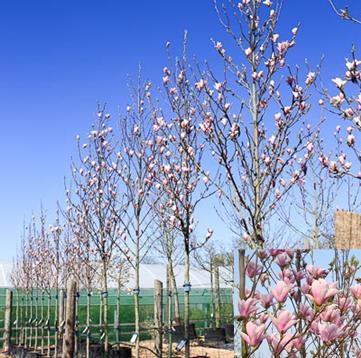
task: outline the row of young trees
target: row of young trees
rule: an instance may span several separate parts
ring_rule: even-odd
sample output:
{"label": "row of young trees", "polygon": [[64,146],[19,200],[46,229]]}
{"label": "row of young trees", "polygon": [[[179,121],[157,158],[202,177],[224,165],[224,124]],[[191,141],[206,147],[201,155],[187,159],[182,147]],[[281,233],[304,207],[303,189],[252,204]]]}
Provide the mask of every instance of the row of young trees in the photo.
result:
{"label": "row of young trees", "polygon": [[[208,246],[213,233],[212,228],[200,233],[195,229],[199,221],[207,228],[207,218],[198,216],[200,207],[214,205],[216,210],[228,223],[239,244],[250,247],[280,245],[296,232],[298,237],[288,245],[319,247],[333,244],[331,219],[335,210],[337,194],[342,190],[347,192],[347,209],[356,209],[360,204],[358,197],[361,175],[359,171],[361,162],[358,141],[361,129],[360,64],[354,50],[346,63],[346,75],[332,79],[334,88],[329,92],[321,80],[321,67],[302,69],[287,63],[287,55],[296,45],[299,27],[294,27],[286,39],[277,32],[283,1],[244,0],[240,3],[214,4],[219,20],[232,41],[212,41],[220,64],[212,68],[209,62],[190,64],[187,58],[187,32],[182,54],[163,69],[163,88],[155,92],[151,81],[144,81],[140,74],[131,92],[131,100],[120,120],[114,122],[104,106],[98,108],[95,122],[85,138],[77,137],[77,158],[72,159],[72,179],[66,182],[66,205],[60,205],[57,223],[50,231],[45,229],[44,213],[40,215],[40,227],[32,223],[28,226],[26,239],[16,264],[16,280],[23,287],[57,287],[70,275],[74,275],[90,293],[94,287],[102,286],[104,343],[108,348],[108,282],[112,274],[121,285],[129,270],[134,276],[135,333],[140,334],[139,309],[140,265],[150,253],[161,252],[166,260],[170,284],[177,294],[173,266],[184,259],[184,319],[185,335],[188,339],[189,314],[190,272],[192,254]],[[324,123],[330,123],[326,116],[335,117],[346,123],[346,130],[338,124],[335,131],[336,150],[322,140]],[[53,261],[37,265],[37,256]],[[47,279],[36,273],[42,266]],[[139,338],[136,342],[136,352],[139,357]],[[189,340],[185,355],[189,358]],[[32,282],[41,276],[41,282]],[[180,320],[179,309],[176,319]]]}

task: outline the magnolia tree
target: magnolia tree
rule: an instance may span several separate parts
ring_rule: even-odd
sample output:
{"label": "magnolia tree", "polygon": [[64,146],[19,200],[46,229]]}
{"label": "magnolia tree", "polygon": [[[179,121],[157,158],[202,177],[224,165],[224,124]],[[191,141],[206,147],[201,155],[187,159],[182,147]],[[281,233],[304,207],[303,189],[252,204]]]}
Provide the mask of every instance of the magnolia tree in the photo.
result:
{"label": "magnolia tree", "polygon": [[169,222],[179,234],[183,242],[183,252],[185,264],[184,281],[184,323],[186,344],[185,351],[186,357],[190,356],[189,329],[189,296],[191,288],[190,277],[190,262],[191,252],[202,246],[212,236],[212,230],[208,230],[204,240],[197,241],[195,234],[195,212],[200,202],[212,194],[207,176],[202,181],[202,173],[200,165],[204,149],[204,145],[200,137],[200,132],[197,122],[197,104],[199,100],[199,91],[193,87],[194,79],[188,76],[185,51],[186,43],[186,33],[185,35],[183,58],[176,61],[174,68],[168,67],[164,68],[163,82],[168,100],[164,108],[159,107],[154,112],[154,121],[153,130],[156,137],[157,154],[157,167],[155,181],[155,186],[162,194],[164,200],[160,202],[158,210],[164,211],[166,206],[169,216]]}
{"label": "magnolia tree", "polygon": [[[338,177],[334,178],[329,172],[323,161],[325,157],[325,144],[320,132],[315,134],[313,156],[308,160],[307,173],[307,180],[299,180],[294,190],[290,191],[283,202],[276,210],[282,223],[283,235],[286,229],[298,238],[298,241],[304,244],[304,248],[312,248],[316,249],[328,247],[329,248],[334,247],[335,243],[333,221],[337,205],[338,194],[342,188],[345,197],[351,198],[354,193],[344,188],[345,181]],[[330,157],[331,153],[326,156]],[[297,220],[293,219],[297,216]]]}
{"label": "magnolia tree", "polygon": [[[251,357],[257,352],[276,357],[323,357],[327,356],[338,357],[348,356],[353,351],[356,357],[361,353],[360,344],[359,327],[361,323],[361,284],[356,282],[361,267],[359,261],[354,257],[344,252],[340,255],[336,252],[334,259],[330,261],[329,267],[325,268],[316,266],[311,263],[309,251],[271,250],[251,252],[246,261],[245,278],[246,286],[245,297],[238,302],[238,318],[242,323],[242,328],[240,334],[242,338],[242,357]],[[327,251],[315,251],[314,255],[321,254],[327,255]]]}
{"label": "magnolia tree", "polygon": [[133,290],[135,315],[135,332],[137,336],[136,345],[136,357],[139,357],[140,322],[139,313],[140,278],[140,264],[152,246],[156,237],[153,225],[154,215],[152,208],[157,199],[151,200],[150,196],[155,174],[155,155],[156,147],[153,137],[150,108],[151,96],[151,82],[143,84],[139,75],[137,86],[133,88],[131,105],[127,106],[127,113],[120,120],[119,150],[113,159],[112,167],[120,182],[124,193],[125,207],[121,205],[113,208],[114,213],[122,225],[118,232],[118,239],[117,247],[127,260],[135,278],[135,286]]}
{"label": "magnolia tree", "polygon": [[[234,218],[231,229],[235,232],[243,232],[243,239],[250,245],[262,246],[267,238],[265,234],[265,224],[286,194],[306,175],[308,161],[312,155],[314,147],[312,132],[318,129],[316,124],[311,125],[306,123],[306,116],[309,110],[310,88],[316,77],[316,73],[310,72],[302,77],[297,68],[293,69],[286,62],[288,52],[296,45],[298,27],[291,28],[289,37],[283,40],[277,32],[277,25],[280,15],[282,2],[276,1],[272,5],[271,1],[245,0],[237,5],[230,2],[231,10],[223,3],[220,9],[215,1],[216,10],[221,23],[234,42],[227,48],[219,41],[214,42],[215,49],[223,62],[224,73],[219,74],[208,65],[204,73],[199,68],[199,79],[195,84],[196,90],[204,96],[197,109],[202,119],[200,127],[208,144],[211,156],[215,161],[219,170],[210,175],[211,180],[218,188],[218,195],[226,204],[227,216]],[[237,49],[232,56],[233,48]]]}
{"label": "magnolia tree", "polygon": [[[342,118],[344,123],[338,123],[334,134],[337,141],[337,151],[335,159],[326,157],[322,157],[322,164],[327,167],[331,175],[336,176],[341,176],[348,175],[358,180],[361,180],[361,150],[358,142],[361,136],[361,95],[360,91],[361,87],[361,61],[355,57],[355,51],[353,50],[350,59],[346,59],[346,71],[343,77],[335,77],[332,81],[337,92],[333,95],[325,89],[321,90],[323,97],[319,103],[325,106],[328,111],[339,118]],[[345,124],[345,128],[340,124]]]}
{"label": "magnolia tree", "polygon": [[[156,217],[156,222],[158,226],[158,239],[154,248],[154,252],[163,259],[165,260],[167,267],[167,289],[168,293],[167,297],[168,317],[168,326],[171,327],[173,322],[177,325],[181,325],[181,319],[179,299],[178,289],[174,271],[176,266],[182,263],[183,259],[182,242],[179,231],[175,229],[174,225],[168,220],[172,215],[172,211],[167,204],[167,195],[163,199],[160,195],[158,209]],[[175,315],[172,319],[172,295],[174,298]],[[160,193],[156,193],[157,197]]]}
{"label": "magnolia tree", "polygon": [[118,193],[118,177],[112,166],[113,144],[113,129],[109,125],[110,115],[105,113],[103,109],[99,109],[97,113],[97,121],[88,135],[86,142],[80,144],[80,136],[77,137],[79,158],[78,162],[73,162],[73,188],[68,188],[66,194],[67,206],[65,210],[65,217],[74,236],[74,245],[72,249],[79,252],[82,250],[85,255],[83,262],[88,260],[87,255],[94,254],[96,271],[100,271],[102,304],[103,310],[100,320],[105,351],[109,349],[108,332],[108,275],[113,253],[117,242],[120,222],[119,216],[114,213],[114,207],[119,206],[122,198]]}

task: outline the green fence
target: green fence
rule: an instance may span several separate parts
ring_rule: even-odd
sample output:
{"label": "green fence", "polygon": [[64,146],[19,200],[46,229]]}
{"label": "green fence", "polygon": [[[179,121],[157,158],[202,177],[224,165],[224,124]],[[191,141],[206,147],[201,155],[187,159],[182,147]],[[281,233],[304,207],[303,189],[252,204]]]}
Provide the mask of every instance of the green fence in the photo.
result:
{"label": "green fence", "polygon": [[[17,342],[22,327],[36,331],[41,344],[41,336],[46,341],[48,331],[53,342],[56,329],[56,319],[55,314],[58,303],[58,298],[55,291],[47,292],[43,294],[39,291],[33,290],[32,294],[24,295],[26,293],[13,289],[12,316],[12,341]],[[119,297],[119,322],[117,326],[117,302],[118,298],[116,290],[108,290],[108,308],[109,342],[116,342],[118,336],[120,341],[128,341],[134,331],[134,299],[132,293],[123,291]],[[205,329],[211,327],[215,319],[211,315],[211,295],[209,289],[192,289],[190,296],[190,321],[195,324],[198,335],[203,335]],[[141,339],[151,339],[154,316],[154,294],[153,289],[142,289],[139,296],[140,304]],[[99,322],[101,307],[101,294],[93,292],[91,296],[91,340],[96,341],[101,340],[101,328]],[[77,300],[77,336],[81,339],[85,338],[88,333],[84,333],[86,318],[86,307],[87,295],[85,291],[80,291]],[[232,323],[233,314],[232,293],[231,289],[220,289],[221,303],[221,315],[222,323]],[[5,307],[5,289],[0,289],[0,320],[1,340],[3,331]],[[165,288],[163,294],[163,313],[164,321],[167,321],[166,294]],[[179,289],[179,302],[182,316],[184,307],[183,300],[183,291]],[[50,314],[48,320],[48,305],[50,309]],[[174,317],[174,303],[172,317]]]}

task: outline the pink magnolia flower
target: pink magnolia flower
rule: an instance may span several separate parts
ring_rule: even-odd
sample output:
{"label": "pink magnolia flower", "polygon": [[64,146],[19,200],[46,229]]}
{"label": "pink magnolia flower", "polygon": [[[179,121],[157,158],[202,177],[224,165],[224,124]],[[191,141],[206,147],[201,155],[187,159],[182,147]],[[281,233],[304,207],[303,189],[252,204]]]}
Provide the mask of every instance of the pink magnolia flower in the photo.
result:
{"label": "pink magnolia flower", "polygon": [[317,267],[311,264],[308,264],[306,267],[307,272],[313,277],[313,279],[325,278],[327,276],[328,272],[328,271],[322,268]]}
{"label": "pink magnolia flower", "polygon": [[313,72],[309,72],[306,79],[306,85],[308,85],[308,86],[312,84],[315,78],[315,73]]}
{"label": "pink magnolia flower", "polygon": [[285,283],[287,282],[282,281],[278,281],[275,287],[272,291],[273,298],[274,297],[279,303],[283,303],[286,299],[292,288],[292,285]]}
{"label": "pink magnolia flower", "polygon": [[295,316],[291,314],[288,310],[282,310],[278,311],[277,316],[275,316],[271,315],[270,317],[275,327],[278,331],[280,334],[284,333],[290,328],[298,322],[298,321]]}
{"label": "pink magnolia flower", "polygon": [[273,296],[270,294],[266,294],[264,295],[260,295],[259,300],[263,306],[265,308],[269,308],[271,305],[273,300]]}
{"label": "pink magnolia flower", "polygon": [[252,52],[251,48],[247,48],[246,50],[245,48],[245,54],[248,58],[250,56]]}
{"label": "pink magnolia flower", "polygon": [[356,284],[355,286],[351,287],[351,290],[350,288],[352,294],[354,298],[358,300],[359,299],[361,299],[361,284]]}
{"label": "pink magnolia flower", "polygon": [[200,91],[206,86],[207,82],[206,80],[202,79],[200,79],[200,81],[195,83],[196,88]]}
{"label": "pink magnolia flower", "polygon": [[349,134],[347,137],[347,142],[348,146],[353,146],[355,142],[355,136],[353,134]]}
{"label": "pink magnolia flower", "polygon": [[336,288],[336,283],[329,283],[325,280],[321,278],[313,281],[311,286],[310,293],[305,295],[315,303],[315,304],[319,306],[326,302],[327,300],[335,295],[339,292]]}
{"label": "pink magnolia flower", "polygon": [[350,170],[352,166],[352,163],[350,162],[346,162],[344,166],[346,170]]}
{"label": "pink magnolia flower", "polygon": [[350,298],[349,297],[345,297],[337,296],[336,301],[337,305],[340,309],[342,311],[350,309],[352,306],[352,302]]}
{"label": "pink magnolia flower", "polygon": [[318,333],[320,337],[324,343],[328,343],[333,341],[339,338],[343,335],[343,332],[337,324],[325,322],[324,323],[320,322],[318,324]]}
{"label": "pink magnolia flower", "polygon": [[340,310],[338,309],[336,304],[332,304],[328,306],[321,312],[320,317],[323,321],[326,321],[331,322],[335,324],[339,324],[341,321]]}
{"label": "pink magnolia flower", "polygon": [[287,333],[280,337],[280,336],[272,334],[272,335],[267,336],[267,340],[270,347],[275,356],[279,356],[283,350],[287,349],[288,352],[290,352],[292,348],[292,338],[293,334]]}
{"label": "pink magnolia flower", "polygon": [[249,346],[255,347],[259,346],[265,337],[264,332],[265,328],[265,324],[258,325],[252,322],[248,322],[246,325],[246,333],[242,332],[241,333],[242,338],[246,341]]}
{"label": "pink magnolia flower", "polygon": [[338,78],[332,79],[332,81],[336,86],[337,88],[342,89],[343,89],[343,88],[346,83],[346,81],[341,79],[342,78],[336,77]]}
{"label": "pink magnolia flower", "polygon": [[304,319],[308,321],[312,320],[314,316],[314,312],[313,312],[312,308],[307,305],[303,303],[301,303],[299,307],[299,315],[304,318]]}
{"label": "pink magnolia flower", "polygon": [[257,311],[257,300],[254,298],[249,298],[245,300],[241,300],[238,302],[239,316],[242,318],[248,319],[251,315],[252,314]]}
{"label": "pink magnolia flower", "polygon": [[291,261],[290,257],[289,256],[286,252],[280,253],[282,254],[277,255],[275,262],[282,268],[288,265]]}
{"label": "pink magnolia flower", "polygon": [[253,278],[258,275],[262,272],[262,267],[261,265],[257,265],[255,262],[251,261],[247,263],[246,269],[246,273],[249,278]]}

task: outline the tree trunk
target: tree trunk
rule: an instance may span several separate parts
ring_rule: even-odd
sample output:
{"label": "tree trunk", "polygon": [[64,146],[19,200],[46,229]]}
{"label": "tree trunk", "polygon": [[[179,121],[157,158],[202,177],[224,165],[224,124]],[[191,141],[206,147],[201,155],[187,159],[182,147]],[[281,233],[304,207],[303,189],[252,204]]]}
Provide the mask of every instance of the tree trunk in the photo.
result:
{"label": "tree trunk", "polygon": [[175,315],[174,319],[175,325],[180,325],[181,323],[181,317],[180,310],[179,297],[178,290],[175,278],[173,264],[171,261],[170,268],[170,279],[171,285],[173,292],[175,308]]}
{"label": "tree trunk", "polygon": [[119,280],[118,285],[117,299],[116,310],[116,339],[119,349],[120,335],[120,303],[121,285]]}
{"label": "tree trunk", "polygon": [[135,352],[136,358],[139,358],[140,354],[139,346],[140,334],[140,327],[139,306],[139,292],[140,294],[139,285],[139,262],[138,260],[136,267],[136,285],[134,293],[134,299],[135,319],[135,332],[137,336],[135,344]]}
{"label": "tree trunk", "polygon": [[90,323],[90,318],[91,300],[91,293],[89,289],[88,290],[87,294],[86,313],[86,324],[87,328],[86,339],[86,358],[89,358],[90,354],[90,336],[91,332]]}
{"label": "tree trunk", "polygon": [[105,336],[104,337],[104,351],[108,353],[109,347],[108,326],[108,295],[107,274],[107,264],[104,260],[103,263],[103,281],[104,279],[103,286],[103,296],[102,294],[103,300],[103,316],[104,324],[103,322]]}
{"label": "tree trunk", "polygon": [[38,341],[39,335],[38,324],[39,304],[38,305],[39,298],[38,289],[36,289],[36,296],[35,303],[36,301],[35,308],[35,337],[34,350],[36,351],[38,348]]}
{"label": "tree trunk", "polygon": [[219,267],[217,263],[215,266],[215,314],[216,324],[216,328],[220,328],[221,326],[221,321],[220,302],[220,290],[219,271]]}
{"label": "tree trunk", "polygon": [[[239,257],[239,297],[241,300],[245,299],[245,279],[246,281],[245,274],[245,251],[246,250],[242,249],[238,251]],[[246,343],[242,338],[241,340],[241,344],[242,358],[244,357],[248,357],[248,351]],[[244,319],[242,322],[242,332],[246,333],[246,322]]]}
{"label": "tree trunk", "polygon": [[[253,236],[254,241],[257,246],[263,246],[263,238],[261,212],[261,191],[260,172],[259,149],[259,125],[257,95],[256,80],[252,78],[252,88],[251,92],[252,102],[252,109],[253,131],[253,159],[254,181],[254,205],[255,211],[253,220],[254,238]],[[252,66],[254,67],[256,61],[254,51],[252,54]]]}
{"label": "tree trunk", "polygon": [[19,290],[20,289],[16,288],[16,323],[15,327],[16,331],[16,344],[19,345],[20,341],[19,323]]}
{"label": "tree trunk", "polygon": [[213,259],[211,259],[210,266],[210,300],[211,318],[211,328],[214,328],[215,308],[214,299],[214,291],[213,272]]}
{"label": "tree trunk", "polygon": [[45,317],[44,312],[44,303],[45,297],[44,292],[42,289],[41,296],[41,313],[40,322],[39,322],[41,325],[40,329],[41,335],[41,346],[40,348],[42,356],[44,353],[45,338],[44,333],[44,321]]}
{"label": "tree trunk", "polygon": [[184,277],[185,281],[184,292],[184,327],[186,343],[185,346],[185,356],[186,358],[190,358],[190,343],[189,338],[190,306],[189,302],[190,288],[190,260],[189,251],[187,248],[185,251],[185,273]]}
{"label": "tree trunk", "polygon": [[12,292],[9,288],[6,291],[6,298],[5,317],[4,322],[3,343],[3,350],[8,353],[10,351],[11,343],[11,330],[12,326],[11,322],[12,306]]}
{"label": "tree trunk", "polygon": [[28,346],[28,333],[29,315],[28,302],[28,298],[29,294],[28,289],[26,289],[25,304],[25,311],[24,328],[24,347],[27,348]]}
{"label": "tree trunk", "polygon": [[172,272],[171,262],[170,258],[168,258],[167,277],[167,310],[168,330],[168,358],[172,358],[172,330],[171,332],[172,324],[172,297],[171,284],[172,286],[171,279],[171,270]]}
{"label": "tree trunk", "polygon": [[20,346],[24,346],[24,316],[23,318],[24,310],[23,306],[24,304],[24,292],[22,288],[21,290],[21,296],[20,313],[20,337],[19,342]]}
{"label": "tree trunk", "polygon": [[51,294],[49,291],[48,295],[47,306],[47,320],[46,324],[47,334],[47,356],[50,357],[50,317],[51,299]]}

